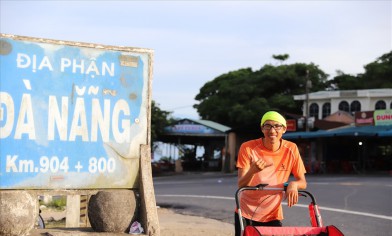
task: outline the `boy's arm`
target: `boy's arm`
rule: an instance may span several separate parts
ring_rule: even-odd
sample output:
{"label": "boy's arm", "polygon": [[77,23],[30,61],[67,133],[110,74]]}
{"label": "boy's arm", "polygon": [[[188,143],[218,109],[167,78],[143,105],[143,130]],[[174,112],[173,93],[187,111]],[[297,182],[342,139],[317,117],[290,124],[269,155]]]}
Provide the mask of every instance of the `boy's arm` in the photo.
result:
{"label": "boy's arm", "polygon": [[294,205],[298,202],[298,190],[302,189],[306,189],[307,185],[307,184],[304,172],[296,177],[296,180],[294,181],[289,182],[286,192],[287,200],[289,208],[290,207]]}

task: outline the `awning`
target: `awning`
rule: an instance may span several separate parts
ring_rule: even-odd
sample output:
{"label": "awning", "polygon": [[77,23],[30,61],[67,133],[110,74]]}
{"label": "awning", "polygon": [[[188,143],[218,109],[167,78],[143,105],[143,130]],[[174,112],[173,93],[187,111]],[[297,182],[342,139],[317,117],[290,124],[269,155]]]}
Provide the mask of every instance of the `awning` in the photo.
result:
{"label": "awning", "polygon": [[336,136],[380,136],[380,134],[386,134],[392,130],[392,126],[391,125],[388,125],[384,126],[367,126],[351,127],[339,129],[337,129],[326,131],[329,132],[333,132],[335,137]]}
{"label": "awning", "polygon": [[378,132],[378,136],[383,137],[392,137],[392,129],[388,130]]}
{"label": "awning", "polygon": [[377,137],[392,137],[392,125],[386,125],[384,126],[369,126],[349,127],[339,128],[328,130],[322,130],[311,132],[289,132],[284,134],[282,138],[289,139],[301,139],[299,138],[306,139],[312,138],[331,137],[343,136],[350,137],[372,137],[370,136]]}
{"label": "awning", "polygon": [[283,135],[283,138],[286,139],[307,139],[312,138],[327,137],[331,137],[334,135],[324,130],[318,130],[320,131],[306,132],[288,132]]}

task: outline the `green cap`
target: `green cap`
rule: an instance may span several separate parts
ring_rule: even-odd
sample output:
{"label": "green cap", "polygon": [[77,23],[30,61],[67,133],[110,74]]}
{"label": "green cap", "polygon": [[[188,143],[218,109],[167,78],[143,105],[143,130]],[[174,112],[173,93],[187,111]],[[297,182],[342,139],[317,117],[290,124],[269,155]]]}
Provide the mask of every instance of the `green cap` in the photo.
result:
{"label": "green cap", "polygon": [[265,113],[262,118],[261,121],[260,125],[262,126],[265,122],[265,121],[270,120],[275,121],[280,123],[284,126],[287,127],[286,121],[284,117],[280,114],[277,112],[273,111],[269,111]]}

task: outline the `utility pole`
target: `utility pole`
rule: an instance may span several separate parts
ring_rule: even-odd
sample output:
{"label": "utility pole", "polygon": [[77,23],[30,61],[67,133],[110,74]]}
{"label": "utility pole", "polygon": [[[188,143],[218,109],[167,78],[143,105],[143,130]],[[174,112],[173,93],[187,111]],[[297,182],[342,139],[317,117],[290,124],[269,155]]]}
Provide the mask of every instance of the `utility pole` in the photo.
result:
{"label": "utility pole", "polygon": [[306,73],[306,83],[305,87],[306,93],[306,99],[305,106],[306,104],[305,111],[305,122],[306,132],[309,132],[309,126],[308,122],[309,118],[309,90],[312,86],[311,80],[309,80],[309,70],[307,70]]}

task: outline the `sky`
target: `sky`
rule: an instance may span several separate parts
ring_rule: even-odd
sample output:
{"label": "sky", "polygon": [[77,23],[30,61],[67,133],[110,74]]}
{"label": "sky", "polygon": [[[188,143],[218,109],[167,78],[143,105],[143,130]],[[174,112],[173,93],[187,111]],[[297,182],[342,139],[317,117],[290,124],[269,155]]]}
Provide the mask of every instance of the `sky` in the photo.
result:
{"label": "sky", "polygon": [[172,112],[172,118],[183,118],[200,119],[193,105],[199,103],[194,99],[204,84],[223,74],[245,68],[251,68],[255,71],[267,64],[278,65],[271,55],[290,54],[289,59],[284,63],[314,63],[332,78],[338,70],[348,74],[356,75],[364,72],[364,66],[386,53],[392,51],[392,1],[363,0],[321,1],[203,1],[78,1],[74,0],[62,1],[40,1],[0,0],[0,33],[51,39],[101,44],[106,45],[146,48],[154,50],[152,98],[162,110]]}

